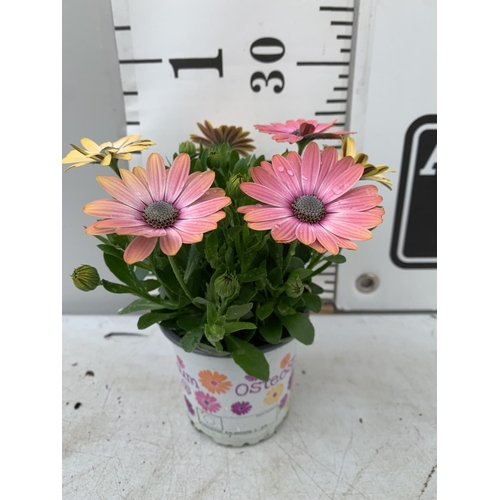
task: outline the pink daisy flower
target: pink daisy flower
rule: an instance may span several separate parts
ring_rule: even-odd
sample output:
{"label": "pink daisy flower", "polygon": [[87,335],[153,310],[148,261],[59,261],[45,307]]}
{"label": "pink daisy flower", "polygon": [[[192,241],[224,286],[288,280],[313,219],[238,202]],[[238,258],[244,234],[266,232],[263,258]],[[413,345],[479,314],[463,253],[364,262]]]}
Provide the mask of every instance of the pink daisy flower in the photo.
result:
{"label": "pink daisy flower", "polygon": [[[300,119],[298,120],[289,120],[284,123],[272,123],[269,125],[255,125],[254,127],[260,132],[273,134],[272,139],[278,142],[287,142],[292,144],[301,140],[305,137],[312,138],[312,136],[317,136],[333,126],[338,120],[323,124],[318,124],[318,122],[314,120],[308,120]],[[353,133],[342,129],[342,131],[335,131],[332,135],[340,135],[349,134]]]}
{"label": "pink daisy flower", "polygon": [[215,397],[214,397],[209,394],[204,393],[201,391],[196,391],[195,395],[198,402],[203,409],[211,413],[216,413],[220,410],[221,406],[217,401]]}
{"label": "pink daisy flower", "polygon": [[190,244],[201,241],[205,232],[216,229],[218,221],[224,218],[226,214],[220,209],[232,203],[221,188],[210,188],[215,178],[215,171],[197,172],[189,175],[190,157],[186,153],[178,155],[169,169],[165,169],[164,161],[158,153],[153,153],[148,158],[146,168],[135,167],[132,172],[126,169],[120,169],[121,178],[98,176],[97,180],[101,185],[114,199],[100,199],[87,204],[83,210],[87,214],[103,219],[90,225],[86,230],[86,234],[115,234],[137,236],[127,247],[124,254],[124,260],[129,264],[144,260],[152,253],[158,239],[162,251],[167,255],[176,255],[183,243]]}
{"label": "pink daisy flower", "polygon": [[260,167],[254,167],[250,169],[254,182],[241,183],[240,187],[245,194],[268,205],[261,204],[239,207],[238,212],[243,213],[249,227],[254,230],[271,230],[271,235],[277,242],[290,243],[296,239],[322,253],[327,250],[333,254],[338,254],[340,247],[355,250],[358,246],[351,240],[368,240],[373,236],[370,230],[381,223],[384,210],[378,206],[383,199],[378,194],[377,187],[372,185],[353,187],[363,174],[364,168],[362,164],[354,164],[353,157],[346,157],[338,161],[338,153],[334,147],[329,147],[320,152],[317,143],[309,143],[301,157],[295,152],[288,153],[287,158],[279,155],[274,155],[271,163],[263,161]]}

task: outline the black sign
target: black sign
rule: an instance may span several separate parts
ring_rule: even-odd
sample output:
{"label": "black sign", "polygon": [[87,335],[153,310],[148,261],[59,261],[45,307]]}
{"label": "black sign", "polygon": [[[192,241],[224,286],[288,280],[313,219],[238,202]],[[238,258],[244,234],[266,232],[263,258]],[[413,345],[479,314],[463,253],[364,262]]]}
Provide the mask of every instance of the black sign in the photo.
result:
{"label": "black sign", "polygon": [[391,258],[396,265],[403,268],[437,268],[437,115],[425,115],[413,122],[406,133],[396,209],[395,222],[391,247]]}

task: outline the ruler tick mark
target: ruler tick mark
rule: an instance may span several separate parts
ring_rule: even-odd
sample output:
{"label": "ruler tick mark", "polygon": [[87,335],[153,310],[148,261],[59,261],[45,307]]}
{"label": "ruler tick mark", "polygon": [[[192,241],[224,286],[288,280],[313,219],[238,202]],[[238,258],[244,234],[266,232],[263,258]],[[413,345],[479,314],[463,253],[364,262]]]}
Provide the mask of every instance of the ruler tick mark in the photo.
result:
{"label": "ruler tick mark", "polygon": [[158,63],[163,63],[162,59],[135,59],[133,60],[119,60],[120,65],[121,64],[139,64]]}
{"label": "ruler tick mark", "polygon": [[322,6],[318,9],[321,11],[325,11],[344,12],[354,12],[354,7],[334,7]]}
{"label": "ruler tick mark", "polygon": [[337,35],[337,39],[351,40],[352,39],[352,35]]}
{"label": "ruler tick mark", "polygon": [[353,24],[353,22],[351,21],[331,21],[330,25],[331,24],[333,26],[352,26]]}
{"label": "ruler tick mark", "polygon": [[342,110],[344,111],[325,111],[315,112],[315,116],[319,116],[336,115],[344,115],[346,114],[346,110]]}
{"label": "ruler tick mark", "polygon": [[138,121],[128,121],[127,120],[126,125],[140,125],[140,122]]}
{"label": "ruler tick mark", "polygon": [[334,91],[347,91],[348,89],[348,87],[334,87]]}
{"label": "ruler tick mark", "polygon": [[325,102],[329,103],[346,103],[347,101],[347,99],[330,99]]}
{"label": "ruler tick mark", "polygon": [[341,61],[327,62],[328,61],[323,62],[319,61],[320,62],[314,62],[310,61],[312,62],[297,62],[297,66],[349,66],[350,62],[349,61],[345,62]]}
{"label": "ruler tick mark", "polygon": [[137,96],[138,94],[138,92],[136,91],[124,91],[123,94],[125,96]]}
{"label": "ruler tick mark", "polygon": [[116,26],[114,27],[115,31],[131,31],[131,27],[129,26]]}

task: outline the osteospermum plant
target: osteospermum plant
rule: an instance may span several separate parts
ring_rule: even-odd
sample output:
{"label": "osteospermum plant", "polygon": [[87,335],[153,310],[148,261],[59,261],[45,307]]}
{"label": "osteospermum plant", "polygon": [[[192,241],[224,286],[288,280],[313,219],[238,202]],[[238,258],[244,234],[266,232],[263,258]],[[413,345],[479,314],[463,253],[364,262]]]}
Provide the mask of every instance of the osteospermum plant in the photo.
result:
{"label": "osteospermum plant", "polygon": [[[314,341],[314,328],[310,320],[310,312],[320,312],[322,290],[313,279],[333,264],[344,263],[343,250],[356,251],[358,241],[368,240],[383,218],[382,198],[375,185],[357,183],[367,175],[366,155],[350,155],[355,143],[346,141],[349,131],[327,132],[335,123],[321,124],[311,120],[290,120],[283,124],[255,126],[278,141],[297,145],[298,151],[286,151],[267,160],[250,153],[254,148],[248,133],[235,126],[213,128],[208,121],[201,128],[206,136],[182,143],[169,165],[158,152],[148,155],[145,167],[118,168],[117,161],[133,151],[142,151],[155,143],[132,135],[114,143],[97,144],[87,139],[62,161],[80,166],[95,163],[111,166],[113,175],[98,176],[97,180],[109,197],[89,202],[82,210],[93,219],[84,231],[97,238],[106,264],[117,281],[102,280],[93,266],[83,265],[73,271],[72,278],[79,290],[89,291],[101,286],[111,293],[135,295],[136,299],[120,310],[119,314],[140,313],[137,325],[140,330],[158,324],[176,333],[185,351],[203,350],[213,354],[228,353],[248,375],[263,380],[269,380],[269,367],[260,347],[281,342],[292,337],[307,345]],[[315,140],[342,137],[344,146],[340,153],[332,146],[320,147]],[[387,186],[387,179],[373,174],[372,179]]]}

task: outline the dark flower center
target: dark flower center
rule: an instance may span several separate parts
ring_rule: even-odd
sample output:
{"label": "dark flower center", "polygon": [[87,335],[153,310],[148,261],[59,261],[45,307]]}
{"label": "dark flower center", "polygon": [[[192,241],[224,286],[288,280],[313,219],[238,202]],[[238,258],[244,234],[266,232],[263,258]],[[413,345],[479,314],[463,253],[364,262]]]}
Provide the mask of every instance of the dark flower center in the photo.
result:
{"label": "dark flower center", "polygon": [[150,204],[143,210],[142,219],[155,229],[162,229],[171,227],[177,220],[179,216],[179,211],[170,203],[162,201],[158,201]]}
{"label": "dark flower center", "polygon": [[322,201],[316,195],[304,195],[295,199],[291,207],[298,219],[303,222],[316,223],[322,220],[326,214],[326,210]]}

